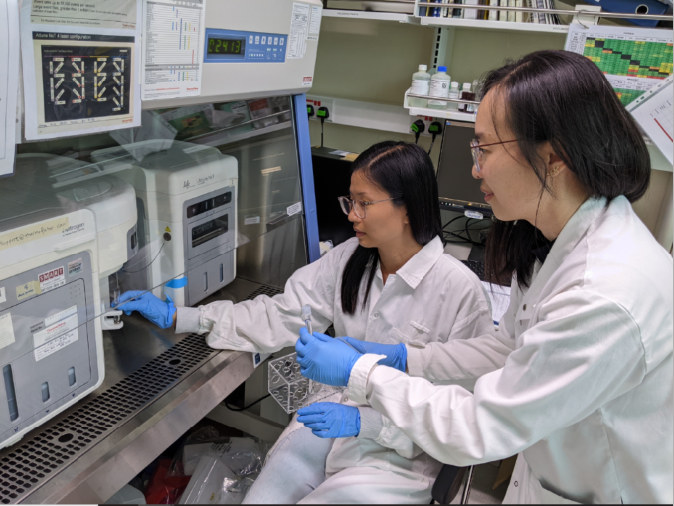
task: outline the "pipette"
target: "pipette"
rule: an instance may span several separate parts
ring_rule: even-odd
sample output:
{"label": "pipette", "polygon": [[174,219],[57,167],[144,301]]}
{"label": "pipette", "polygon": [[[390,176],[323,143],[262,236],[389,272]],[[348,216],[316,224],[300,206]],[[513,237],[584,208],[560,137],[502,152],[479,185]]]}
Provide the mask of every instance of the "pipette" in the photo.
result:
{"label": "pipette", "polygon": [[[302,308],[302,318],[309,333],[313,334],[312,328],[311,313],[311,307],[308,305],[304,305]],[[354,347],[343,338],[339,336],[335,338],[345,343],[348,346],[357,351],[360,353],[362,353]]]}
{"label": "pipette", "polygon": [[308,305],[304,305],[302,308],[302,318],[309,333],[310,334],[312,335],[313,333],[311,317],[311,307]]}

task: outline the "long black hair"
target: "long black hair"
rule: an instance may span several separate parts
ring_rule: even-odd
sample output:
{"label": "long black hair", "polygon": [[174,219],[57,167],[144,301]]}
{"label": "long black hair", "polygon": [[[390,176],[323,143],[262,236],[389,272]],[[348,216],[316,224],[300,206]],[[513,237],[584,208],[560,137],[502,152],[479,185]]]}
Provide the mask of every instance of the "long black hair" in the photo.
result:
{"label": "long black hair", "polygon": [[[403,142],[385,141],[372,146],[359,155],[353,163],[352,173],[359,172],[370,182],[393,198],[392,203],[396,207],[406,206],[411,229],[415,241],[422,246],[441,234],[441,221],[438,203],[438,190],[433,165],[427,153],[417,145]],[[376,270],[379,260],[378,248],[366,248],[359,245],[349,259],[342,274],[341,297],[342,310],[347,314],[356,314],[361,282],[367,272],[367,282],[361,309],[365,309]]]}
{"label": "long black hair", "polygon": [[[623,194],[631,203],[642,196],[648,187],[651,173],[650,158],[644,141],[634,120],[621,103],[611,86],[598,68],[588,59],[579,54],[558,50],[544,50],[529,54],[517,61],[508,61],[503,67],[490,71],[484,79],[482,97],[491,92],[505,103],[505,123],[518,141],[519,148],[541,183],[541,198],[546,191],[551,193],[544,164],[537,151],[542,142],[549,142],[556,154],[575,175],[590,197],[606,197],[608,202]],[[506,222],[495,220],[487,240],[485,258],[485,273],[491,281],[509,284],[512,273],[516,272],[519,286],[523,289],[529,286],[535,262],[534,250],[544,239],[538,229],[524,220]],[[491,112],[493,123],[497,125],[495,106]]]}

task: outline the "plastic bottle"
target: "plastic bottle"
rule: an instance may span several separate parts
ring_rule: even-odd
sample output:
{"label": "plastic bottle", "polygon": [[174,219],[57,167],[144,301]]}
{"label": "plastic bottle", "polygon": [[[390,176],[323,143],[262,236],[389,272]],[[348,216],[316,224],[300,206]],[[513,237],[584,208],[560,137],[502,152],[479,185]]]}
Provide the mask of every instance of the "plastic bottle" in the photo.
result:
{"label": "plastic bottle", "polygon": [[[470,100],[474,100],[475,96],[471,91],[471,83],[463,83],[462,88],[461,95],[461,99]],[[464,112],[468,112],[468,104],[462,103],[459,106],[459,111]]]}
{"label": "plastic bottle", "polygon": [[[458,99],[460,94],[459,87],[459,82],[451,82],[451,86],[449,91],[448,98],[454,99]],[[449,102],[447,108],[451,110],[458,110],[458,102]]]}
{"label": "plastic bottle", "polygon": [[[428,95],[431,76],[426,71],[428,66],[424,65],[419,65],[419,71],[413,74],[412,80],[411,93],[422,95]],[[424,99],[414,98],[409,98],[409,105],[413,107],[426,107],[428,101]]]}
{"label": "plastic bottle", "polygon": [[[450,76],[446,74],[447,67],[443,66],[438,67],[438,72],[431,77],[429,95],[435,97],[448,98],[450,83]],[[440,109],[444,110],[447,106],[447,102],[430,100],[428,102],[428,107],[434,109]]]}

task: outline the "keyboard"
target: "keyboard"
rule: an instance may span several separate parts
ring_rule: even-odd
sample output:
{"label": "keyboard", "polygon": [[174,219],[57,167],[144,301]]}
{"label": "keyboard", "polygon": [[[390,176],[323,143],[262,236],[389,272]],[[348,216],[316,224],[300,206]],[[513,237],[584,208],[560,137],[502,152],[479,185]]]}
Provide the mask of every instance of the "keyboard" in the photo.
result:
{"label": "keyboard", "polygon": [[468,267],[472,271],[477,275],[480,280],[484,281],[484,262],[476,260],[462,260],[462,263]]}

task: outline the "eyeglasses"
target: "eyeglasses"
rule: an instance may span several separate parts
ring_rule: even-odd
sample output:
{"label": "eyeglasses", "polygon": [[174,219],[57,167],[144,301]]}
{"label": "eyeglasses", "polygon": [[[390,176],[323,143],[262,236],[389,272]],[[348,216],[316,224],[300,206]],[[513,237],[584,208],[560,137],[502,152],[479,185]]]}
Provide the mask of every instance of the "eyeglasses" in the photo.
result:
{"label": "eyeglasses", "polygon": [[367,201],[361,201],[353,200],[346,196],[341,196],[343,197],[338,197],[342,210],[348,216],[352,208],[359,219],[365,219],[367,206],[378,203],[383,202],[394,200],[394,198],[392,198],[376,201],[369,202]]}
{"label": "eyeglasses", "polygon": [[476,169],[479,174],[481,171],[480,162],[483,158],[484,154],[483,147],[508,143],[517,142],[517,139],[486,144],[481,144],[474,138],[470,143],[471,152]]}

